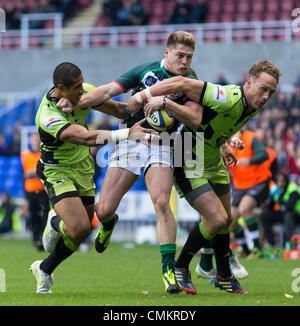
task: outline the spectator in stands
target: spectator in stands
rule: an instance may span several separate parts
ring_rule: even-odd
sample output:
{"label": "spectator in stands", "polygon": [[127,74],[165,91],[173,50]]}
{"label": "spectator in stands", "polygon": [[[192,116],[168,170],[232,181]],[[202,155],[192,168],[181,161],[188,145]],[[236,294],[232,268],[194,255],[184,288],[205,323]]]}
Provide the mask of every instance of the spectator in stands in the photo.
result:
{"label": "spectator in stands", "polygon": [[278,140],[275,142],[274,149],[277,154],[278,171],[282,171],[283,170],[286,163],[286,161],[287,157],[283,147],[282,141]]}
{"label": "spectator in stands", "polygon": [[36,174],[36,165],[39,160],[41,155],[40,150],[40,139],[38,133],[32,133],[30,139],[31,148],[24,150],[21,154],[21,160],[24,173],[24,186],[28,203],[33,241],[36,248],[40,251],[44,250],[42,243],[42,234],[45,227],[49,210],[49,201],[48,196],[40,180]]}
{"label": "spectator in stands", "polygon": [[20,21],[22,13],[25,11],[24,3],[21,1],[17,2],[9,1],[5,3],[6,5],[5,9],[6,19],[6,25],[7,29],[19,29],[20,27]]}
{"label": "spectator in stands", "polygon": [[192,11],[190,17],[190,23],[204,23],[206,19],[209,9],[208,5],[207,0],[197,0],[196,4],[193,6]]}
{"label": "spectator in stands", "polygon": [[139,25],[143,25],[144,24],[146,19],[146,15],[141,3],[139,0],[123,0],[122,5],[117,12],[116,16],[116,20],[115,22],[117,26]]}
{"label": "spectator in stands", "polygon": [[21,26],[20,25],[19,17],[16,16],[16,13],[14,3],[9,1],[10,2],[5,3],[5,7],[4,8],[6,16],[6,29],[8,30],[13,29],[17,29]]}
{"label": "spectator in stands", "polygon": [[8,191],[4,191],[1,196],[0,215],[0,234],[2,233],[6,233],[12,231],[13,227],[13,216],[15,209],[15,207],[9,194]]}
{"label": "spectator in stands", "polygon": [[293,123],[300,123],[300,85],[296,85],[295,87],[295,91],[292,95],[291,100],[289,106],[289,110]]}
{"label": "spectator in stands", "polygon": [[72,6],[72,0],[50,0],[50,4],[57,8],[57,11],[62,13],[64,12]]}
{"label": "spectator in stands", "polygon": [[272,232],[272,225],[279,222],[283,223],[285,227],[284,241],[288,241],[294,233],[296,224],[300,223],[300,198],[299,187],[295,182],[291,180],[289,176],[283,173],[279,173],[276,178],[276,182],[279,188],[279,197],[273,196],[273,200],[268,207],[274,207],[274,204],[278,203],[279,207],[278,213],[274,215],[274,209],[270,209],[262,214],[261,218],[264,230],[268,243],[272,246],[274,246],[274,238]]}
{"label": "spectator in stands", "polygon": [[112,24],[112,25],[116,26],[117,24],[117,13],[119,8],[121,8],[122,2],[121,0],[107,0],[103,2],[102,7],[103,15],[106,16],[110,17]]}
{"label": "spectator in stands", "polygon": [[190,5],[188,0],[177,0],[176,3],[176,5],[172,14],[170,18],[168,23],[171,24],[185,24],[190,23],[190,19],[191,9],[192,9]]}
{"label": "spectator in stands", "polygon": [[6,138],[4,134],[0,134],[0,156],[7,156],[9,154],[9,150],[8,145],[6,141]]}
{"label": "spectator in stands", "polygon": [[11,144],[9,144],[9,155],[12,156],[20,155],[20,132],[16,131],[13,134],[13,138]]}
{"label": "spectator in stands", "polygon": [[140,0],[133,0],[131,1],[130,14],[129,19],[130,25],[136,26],[137,25],[145,25],[147,16],[142,5]]}
{"label": "spectator in stands", "polygon": [[14,125],[13,133],[12,136],[12,140],[9,144],[9,148],[8,155],[12,156],[19,155],[20,155],[20,149],[21,133],[21,129],[23,124],[22,121],[18,120],[17,120]]}

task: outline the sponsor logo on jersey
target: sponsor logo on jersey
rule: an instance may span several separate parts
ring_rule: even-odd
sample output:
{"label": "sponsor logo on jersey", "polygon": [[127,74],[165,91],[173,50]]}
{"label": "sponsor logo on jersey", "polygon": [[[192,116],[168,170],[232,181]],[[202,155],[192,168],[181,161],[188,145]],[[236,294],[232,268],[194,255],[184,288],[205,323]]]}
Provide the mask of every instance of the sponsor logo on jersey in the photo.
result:
{"label": "sponsor logo on jersey", "polygon": [[61,118],[63,117],[61,117],[57,115],[58,116],[53,116],[44,118],[42,121],[43,125],[48,129],[50,129],[54,126],[58,124],[64,123],[65,121]]}
{"label": "sponsor logo on jersey", "polygon": [[226,91],[224,87],[219,85],[215,85],[214,94],[214,101],[220,102],[222,103],[226,103]]}
{"label": "sponsor logo on jersey", "polygon": [[153,72],[149,71],[151,72],[146,73],[142,80],[142,83],[146,86],[144,87],[149,87],[155,84],[160,81],[159,80],[158,78]]}

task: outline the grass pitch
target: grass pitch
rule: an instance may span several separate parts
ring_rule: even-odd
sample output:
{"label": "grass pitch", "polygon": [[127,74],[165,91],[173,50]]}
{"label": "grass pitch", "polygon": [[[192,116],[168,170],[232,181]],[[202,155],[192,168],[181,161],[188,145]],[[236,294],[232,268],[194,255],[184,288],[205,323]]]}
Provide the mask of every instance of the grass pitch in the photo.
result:
{"label": "grass pitch", "polygon": [[198,257],[194,258],[191,264],[192,278],[198,292],[197,296],[183,293],[176,295],[165,294],[161,274],[161,260],[158,247],[147,245],[136,245],[130,249],[126,249],[123,243],[111,243],[110,247],[102,254],[98,254],[93,247],[86,253],[77,252],[58,267],[54,274],[55,281],[52,289],[53,295],[39,295],[35,294],[36,282],[29,268],[33,261],[44,259],[48,255],[43,252],[37,252],[29,240],[8,239],[0,238],[0,268],[4,269],[6,274],[6,292],[0,293],[0,306],[300,306],[300,292],[296,292],[292,287],[293,282],[300,291],[300,274],[296,277],[291,275],[293,270],[300,267],[300,260],[284,260],[281,252],[279,260],[254,260],[240,259],[241,263],[248,269],[249,277],[240,281],[244,289],[248,290],[249,294],[230,294],[213,287],[206,280],[197,278],[194,272]]}

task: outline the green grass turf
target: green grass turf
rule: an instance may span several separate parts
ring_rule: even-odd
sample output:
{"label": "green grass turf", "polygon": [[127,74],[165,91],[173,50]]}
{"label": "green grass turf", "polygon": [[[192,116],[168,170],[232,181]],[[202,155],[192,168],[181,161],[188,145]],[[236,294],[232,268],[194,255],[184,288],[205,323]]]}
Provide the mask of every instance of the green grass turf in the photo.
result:
{"label": "green grass turf", "polygon": [[[43,252],[37,252],[29,240],[10,239],[0,238],[0,267],[6,271],[6,292],[0,293],[0,306],[285,306],[300,305],[300,292],[292,292],[292,282],[296,280],[300,290],[300,274],[298,274],[298,282],[291,274],[293,269],[300,268],[300,260],[284,260],[281,253],[280,258],[276,260],[254,260],[240,259],[241,263],[246,267],[249,273],[248,278],[240,282],[244,289],[249,291],[248,295],[230,294],[213,287],[207,281],[197,278],[194,270],[199,257],[194,258],[191,264],[192,278],[198,291],[197,295],[187,295],[183,293],[176,295],[165,294],[161,274],[161,261],[158,246],[142,245],[137,245],[132,249],[125,249],[122,243],[112,243],[105,253],[99,255],[93,247],[88,253],[77,252],[58,267],[55,272],[55,282],[52,288],[53,295],[39,295],[35,294],[36,282],[29,268],[33,261],[43,259],[47,254]],[[293,296],[288,298],[286,294]]]}

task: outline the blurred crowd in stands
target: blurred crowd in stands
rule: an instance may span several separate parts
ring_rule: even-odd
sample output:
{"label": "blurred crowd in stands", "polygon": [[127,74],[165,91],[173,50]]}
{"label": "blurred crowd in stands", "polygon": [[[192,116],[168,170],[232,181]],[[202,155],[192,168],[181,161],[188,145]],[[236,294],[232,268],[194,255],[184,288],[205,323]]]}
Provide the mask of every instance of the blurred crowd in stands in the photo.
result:
{"label": "blurred crowd in stands", "polygon": [[0,132],[0,156],[11,156],[20,155],[20,146],[21,134],[22,122],[20,121],[16,121],[14,127],[14,132],[10,135],[4,135],[6,134]]}
{"label": "blurred crowd in stands", "polygon": [[[99,0],[99,16],[94,26],[126,26],[149,25],[178,24],[245,21],[260,21],[291,20],[291,13],[293,8],[299,7],[299,0],[246,0],[242,1],[236,0],[167,0]],[[59,12],[64,14],[64,23],[83,9],[89,7],[95,0],[0,0],[0,7],[6,11],[7,29],[18,29],[20,26],[20,18],[22,13],[40,13]],[[33,25],[32,28],[49,28],[48,24],[42,25]]]}
{"label": "blurred crowd in stands", "polygon": [[[0,0],[0,8],[5,9],[6,19],[6,29],[19,29],[20,27],[21,15],[27,13],[62,13],[64,16],[64,21],[72,17],[79,11],[89,6],[92,2],[92,0]],[[43,28],[44,26],[39,24],[35,24],[30,26],[32,28]]]}
{"label": "blurred crowd in stands", "polygon": [[[150,1],[132,0],[105,0],[103,6],[102,15],[110,18],[110,24],[114,26],[144,25],[150,23],[149,18],[154,15],[151,11],[150,6],[148,9],[148,3],[151,5]],[[195,1],[187,0],[180,0],[174,1],[167,0],[161,1],[161,5],[158,3],[154,5],[153,10],[157,9],[158,13],[160,9],[159,4],[163,9],[165,5],[170,10],[164,13],[164,17],[167,17],[167,20],[163,20],[162,23],[173,24],[177,24],[198,23],[205,22],[205,19],[208,13],[208,5],[206,0],[199,0]]]}
{"label": "blurred crowd in stands", "polygon": [[[205,19],[208,13],[208,7],[207,0],[161,0],[155,4],[152,0],[105,0],[100,2],[100,16],[108,19],[107,25],[116,26],[146,25],[152,22],[148,20],[152,16],[157,17],[156,13],[151,10],[157,7],[156,11],[162,13],[164,18],[160,23],[174,24],[197,23],[205,22]],[[51,13],[56,12],[63,13],[64,17],[64,22],[73,16],[82,9],[87,8],[94,0],[23,0],[0,0],[0,8],[4,8],[6,15],[7,29],[20,29],[20,18],[23,13]],[[32,24],[30,28],[43,28],[43,25]]]}
{"label": "blurred crowd in stands", "polygon": [[[99,0],[99,16],[95,26],[126,26],[149,25],[178,24],[223,22],[255,21],[291,20],[291,13],[294,8],[299,8],[299,0],[228,0],[226,1],[220,0],[113,0]],[[95,0],[0,0],[0,8],[4,8],[6,15],[7,29],[20,29],[20,18],[23,13],[44,13],[59,12],[64,14],[63,22],[64,23],[82,10],[90,6]],[[52,27],[48,24],[44,23],[43,25],[34,23],[31,28],[47,28]]]}

